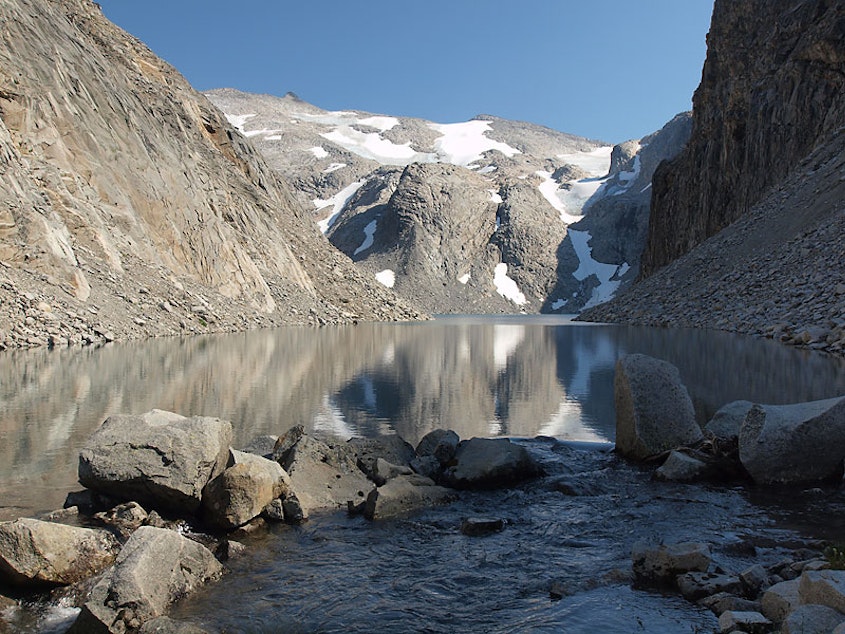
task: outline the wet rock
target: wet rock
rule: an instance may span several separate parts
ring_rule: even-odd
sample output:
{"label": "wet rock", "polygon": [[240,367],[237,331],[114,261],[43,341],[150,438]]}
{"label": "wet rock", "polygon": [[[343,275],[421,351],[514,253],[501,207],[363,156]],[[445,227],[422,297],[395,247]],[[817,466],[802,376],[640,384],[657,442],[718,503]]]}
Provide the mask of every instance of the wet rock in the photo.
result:
{"label": "wet rock", "polygon": [[542,470],[525,448],[505,438],[473,438],[459,443],[453,459],[454,464],[443,471],[441,480],[443,484],[460,489],[487,489],[511,485],[540,475]]}
{"label": "wet rock", "polygon": [[461,524],[461,533],[468,536],[482,536],[502,531],[504,527],[504,521],[499,518],[485,518],[479,517],[477,518],[465,518]]}
{"label": "wet rock", "polygon": [[303,512],[308,516],[313,510],[346,508],[349,500],[359,502],[365,499],[374,488],[373,484],[356,465],[356,458],[352,452],[347,453],[304,434],[286,451],[283,466],[290,476],[290,489],[296,497]]}
{"label": "wet rock", "polygon": [[733,594],[739,594],[742,590],[742,584],[738,577],[719,573],[697,572],[690,572],[677,576],[677,584],[680,592],[687,600],[695,602],[702,598],[722,592]]}
{"label": "wet rock", "polygon": [[845,397],[790,405],[756,405],[750,409],[743,423],[739,438],[739,455],[743,466],[755,481],[762,484],[787,484],[812,482],[841,477],[843,460],[845,453]]}
{"label": "wet rock", "polygon": [[[712,561],[710,550],[708,544],[689,542],[667,545],[663,544],[656,546],[641,542],[637,542],[632,549],[633,572],[637,583],[674,585],[677,575],[694,571],[703,572],[708,569]],[[705,594],[701,597],[710,595]]]}
{"label": "wet rock", "polygon": [[306,433],[303,425],[300,424],[293,427],[278,437],[273,449],[272,459],[280,463],[284,468],[287,457],[289,451]]}
{"label": "wet rock", "polygon": [[123,547],[114,565],[94,588],[89,599],[69,632],[76,634],[95,632],[122,633],[140,628],[144,623],[162,615],[173,601],[189,595],[206,582],[216,578],[222,573],[222,566],[207,548],[173,531],[146,526],[138,529]]}
{"label": "wet rock", "polygon": [[598,484],[586,477],[564,475],[557,477],[551,479],[547,484],[550,489],[561,493],[568,496],[578,497],[583,496],[595,496],[603,494],[604,490]]}
{"label": "wet rock", "polygon": [[719,629],[721,633],[740,632],[744,632],[754,634],[764,634],[773,630],[773,624],[764,616],[758,612],[752,611],[731,611],[730,610],[721,614],[719,618]]}
{"label": "wet rock", "polygon": [[110,565],[117,555],[119,548],[117,540],[108,531],[83,528],[26,518],[22,518],[11,522],[0,523],[0,578],[13,585],[28,587],[68,585],[89,577]]}
{"label": "wet rock", "polygon": [[111,527],[119,533],[123,539],[128,538],[132,532],[146,522],[148,518],[148,514],[138,502],[129,502],[117,506],[107,511],[95,514],[94,518]]}
{"label": "wet rock", "polygon": [[385,519],[404,515],[415,510],[443,503],[451,499],[455,494],[447,488],[436,485],[433,481],[417,474],[412,475],[401,475],[390,480],[383,486],[373,489],[367,497],[364,515],[371,520]]}
{"label": "wet rock", "polygon": [[790,612],[800,604],[799,597],[799,579],[792,579],[775,584],[769,588],[763,593],[761,601],[762,609],[762,613],[773,622],[779,623],[783,621]]}
{"label": "wet rock", "polygon": [[818,604],[827,606],[845,614],[845,570],[830,570],[806,571],[801,574],[799,582],[799,604]]}
{"label": "wet rock", "polygon": [[295,494],[289,492],[282,500],[282,505],[285,522],[293,524],[298,524],[308,519],[308,512],[303,508]]}
{"label": "wet rock", "polygon": [[410,462],[410,466],[414,472],[420,475],[436,480],[438,479],[441,472],[442,466],[435,456],[429,455],[415,458]]}
{"label": "wet rock", "polygon": [[398,435],[391,435],[374,438],[353,438],[348,441],[349,447],[353,450],[356,457],[356,463],[360,470],[369,478],[378,483],[375,479],[376,463],[380,459],[394,465],[407,466],[414,459],[416,455],[413,447]]}
{"label": "wet rock", "polygon": [[845,615],[832,608],[822,605],[808,604],[799,606],[786,617],[781,626],[781,634],[828,634],[845,621]]}
{"label": "wet rock", "polygon": [[160,616],[144,623],[138,631],[138,634],[208,634],[207,631],[191,623],[174,620],[166,616]]}
{"label": "wet rock", "polygon": [[654,473],[655,478],[660,480],[669,481],[687,482],[702,479],[707,473],[709,468],[706,463],[682,452],[676,451],[671,451],[665,462]]}
{"label": "wet rock", "polygon": [[88,489],[84,490],[71,492],[67,494],[64,504],[64,508],[76,507],[83,513],[90,515],[113,508],[118,502],[110,497]]}
{"label": "wet rock", "polygon": [[429,456],[435,457],[441,466],[447,465],[453,458],[457,449],[460,439],[457,433],[451,430],[439,429],[435,429],[427,434],[421,439],[416,448],[416,455],[422,458]]}
{"label": "wet rock", "polygon": [[232,530],[259,516],[269,503],[290,489],[290,479],[278,463],[253,454],[232,451],[232,459],[234,464],[208,483],[203,492],[202,502],[204,515],[211,523],[227,530]]}
{"label": "wet rock", "polygon": [[276,498],[266,505],[261,514],[265,518],[272,521],[284,521],[284,508],[282,500],[278,498]]}
{"label": "wet rock", "polygon": [[117,415],[109,417],[93,435],[80,453],[79,466],[79,482],[85,486],[123,501],[134,500],[148,508],[161,508],[180,514],[192,513],[199,509],[203,487],[226,467],[233,433],[230,423],[217,418],[201,417],[188,418],[157,409],[141,415]]}
{"label": "wet rock", "polygon": [[743,421],[748,412],[754,404],[749,401],[741,400],[726,404],[717,411],[704,428],[705,432],[711,433],[717,437],[726,439],[737,438]]}
{"label": "wet rock", "polygon": [[614,384],[614,394],[616,409],[616,448],[621,455],[635,459],[644,459],[679,446],[692,444],[702,439],[702,433],[696,422],[692,402],[676,368],[670,363],[640,354],[631,354],[623,357],[617,362]]}

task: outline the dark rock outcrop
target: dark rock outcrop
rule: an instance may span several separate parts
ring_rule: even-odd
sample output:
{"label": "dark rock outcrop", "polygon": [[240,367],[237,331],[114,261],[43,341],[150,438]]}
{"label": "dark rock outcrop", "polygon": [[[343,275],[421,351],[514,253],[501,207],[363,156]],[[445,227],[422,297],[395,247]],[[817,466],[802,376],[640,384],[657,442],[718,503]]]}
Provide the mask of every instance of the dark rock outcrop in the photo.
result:
{"label": "dark rock outcrop", "polygon": [[769,188],[783,180],[816,146],[827,141],[845,122],[845,4],[823,0],[716,0],[708,42],[708,52],[700,83],[693,100],[693,133],[684,153],[656,171],[647,246],[643,256],[642,271],[646,277],[713,235],[747,212]]}

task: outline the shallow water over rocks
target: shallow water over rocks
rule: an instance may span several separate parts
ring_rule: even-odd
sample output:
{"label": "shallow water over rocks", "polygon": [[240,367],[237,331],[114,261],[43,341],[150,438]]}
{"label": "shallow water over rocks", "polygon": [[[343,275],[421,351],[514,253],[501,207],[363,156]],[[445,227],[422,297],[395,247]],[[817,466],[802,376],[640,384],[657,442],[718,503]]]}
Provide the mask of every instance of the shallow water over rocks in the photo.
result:
{"label": "shallow water over rocks", "polygon": [[[336,513],[315,517],[301,527],[278,526],[251,539],[248,555],[230,562],[232,573],[175,613],[217,632],[457,631],[678,632],[712,631],[717,621],[710,613],[674,596],[630,588],[631,547],[635,541],[709,541],[719,564],[736,573],[755,563],[775,563],[809,540],[841,537],[845,503],[839,489],[779,491],[652,482],[650,470],[630,465],[609,452],[614,438],[613,371],[618,356],[639,351],[677,364],[703,422],[726,402],[742,398],[766,403],[784,403],[845,395],[845,364],[839,359],[722,333],[576,324],[556,318],[450,318],[424,324],[375,324],[317,329],[298,328],[79,349],[6,353],[0,363],[0,520],[60,507],[67,491],[76,489],[77,451],[107,415],[161,408],[188,415],[203,414],[233,420],[237,444],[303,424],[310,433],[370,436],[396,432],[414,443],[437,426],[454,429],[463,437],[505,435],[539,440],[521,440],[543,463],[549,476],[507,492],[462,493],[458,502],[401,520],[374,523]],[[504,530],[481,538],[461,534],[462,519],[479,516],[505,520]],[[19,631],[45,630],[47,622],[23,619]]]}

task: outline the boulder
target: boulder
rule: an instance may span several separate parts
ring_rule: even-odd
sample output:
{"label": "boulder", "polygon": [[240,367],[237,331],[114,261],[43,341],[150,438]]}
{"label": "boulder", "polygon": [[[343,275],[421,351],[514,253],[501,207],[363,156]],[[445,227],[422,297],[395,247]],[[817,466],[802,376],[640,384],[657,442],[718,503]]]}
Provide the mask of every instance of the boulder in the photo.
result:
{"label": "boulder", "polygon": [[701,479],[707,475],[709,467],[706,463],[682,452],[672,450],[665,462],[655,471],[654,475],[656,479],[667,481],[688,482]]}
{"label": "boulder", "polygon": [[705,597],[724,592],[731,594],[739,594],[742,590],[742,584],[738,577],[719,573],[697,572],[690,572],[677,576],[678,589],[687,600],[695,602]]}
{"label": "boulder", "polygon": [[284,452],[282,465],[290,477],[290,490],[297,500],[303,514],[306,518],[313,510],[347,508],[347,502],[352,501],[357,504],[365,500],[374,486],[357,466],[354,454],[344,449],[339,449],[307,435],[301,435],[295,443]]}
{"label": "boulder", "polygon": [[722,592],[700,599],[697,603],[709,609],[718,616],[728,611],[739,612],[761,612],[761,602],[749,600],[725,592]]}
{"label": "boulder", "polygon": [[450,462],[454,456],[458,446],[460,439],[457,433],[451,430],[439,429],[435,429],[427,434],[421,439],[416,448],[416,455],[422,458],[432,456],[437,459],[440,465],[444,466]]}
{"label": "boulder", "polygon": [[159,508],[179,514],[191,514],[199,509],[203,487],[225,469],[233,434],[230,422],[204,416],[188,418],[172,413],[154,409],[143,415],[116,415],[109,417],[93,435],[80,453],[78,474],[80,483],[89,488],[124,501],[137,501],[146,508]]}
{"label": "boulder", "polygon": [[740,573],[739,577],[743,584],[746,596],[757,596],[763,588],[769,584],[769,575],[765,568],[759,564],[755,564]]}
{"label": "boulder", "polygon": [[139,527],[146,522],[148,518],[148,514],[142,506],[136,502],[129,502],[118,505],[111,509],[96,514],[92,517],[110,527],[114,530],[125,540]]}
{"label": "boulder", "polygon": [[708,544],[689,542],[670,544],[652,545],[642,542],[638,542],[633,546],[632,553],[633,571],[636,581],[641,583],[658,584],[673,584],[679,574],[696,571],[703,572],[708,569],[712,561],[710,550]]}
{"label": "boulder", "polygon": [[189,595],[206,582],[218,578],[222,573],[222,566],[207,548],[171,530],[143,526],[132,535],[120,552],[114,565],[96,585],[69,632],[75,634],[120,633],[136,630],[152,619],[163,615],[171,602]]}
{"label": "boulder", "polygon": [[832,479],[842,476],[843,457],[845,457],[845,397],[788,405],[754,405],[749,411],[742,425],[739,437],[739,456],[743,466],[755,482],[763,484],[800,484]]}
{"label": "boulder", "polygon": [[799,579],[793,579],[778,583],[773,585],[764,592],[761,599],[762,613],[773,622],[778,623],[782,622],[790,612],[796,608],[800,603],[799,598]]}
{"label": "boulder", "polygon": [[207,521],[226,530],[232,530],[259,516],[268,504],[290,489],[290,479],[279,463],[254,454],[232,451],[232,465],[208,483],[203,492],[202,502],[204,515]]}
{"label": "boulder", "polygon": [[380,457],[376,461],[370,477],[376,484],[377,486],[381,486],[389,480],[400,475],[410,475],[414,473],[413,469],[408,466],[393,464]]}
{"label": "boulder", "polygon": [[11,522],[0,523],[0,578],[13,585],[29,587],[45,587],[71,584],[91,576],[109,566],[114,560],[119,550],[119,545],[115,537],[106,531],[78,527],[26,518],[22,518]]}
{"label": "boulder", "polygon": [[818,604],[827,606],[845,614],[845,570],[827,570],[809,571],[805,570],[800,576],[798,594],[800,604]]}
{"label": "boulder", "polygon": [[389,435],[375,438],[351,438],[347,444],[354,453],[357,466],[368,478],[375,480],[374,475],[376,463],[380,459],[397,466],[408,466],[416,455],[413,447],[398,435]]}
{"label": "boulder", "polygon": [[702,439],[701,430],[696,422],[692,402],[676,367],[667,362],[640,354],[631,354],[620,358],[616,365],[614,384],[614,396],[616,412],[616,448],[621,455],[635,459],[644,459],[680,446],[693,444]]}
{"label": "boulder", "polygon": [[508,486],[541,475],[542,470],[524,447],[513,443],[507,438],[474,438],[460,442],[452,460],[452,464],[443,471],[441,478],[443,484],[460,489],[487,489]]}
{"label": "boulder", "polygon": [[753,634],[765,634],[772,631],[773,625],[767,618],[758,612],[752,611],[733,611],[729,610],[722,613],[719,618],[719,630],[721,633],[742,632]]}
{"label": "boulder", "polygon": [[437,485],[431,480],[417,474],[411,475],[401,475],[390,480],[382,486],[372,490],[367,497],[364,514],[367,519],[374,520],[391,518],[404,515],[415,510],[443,503],[453,498],[454,493],[448,489]]}
{"label": "boulder", "polygon": [[845,621],[845,615],[832,608],[822,605],[809,604],[799,606],[786,617],[781,626],[780,634],[829,634],[836,628]]}
{"label": "boulder", "polygon": [[273,459],[273,453],[279,438],[273,435],[260,435],[253,438],[245,445],[240,450],[241,452],[253,454],[269,459]]}
{"label": "boulder", "polygon": [[719,438],[728,439],[733,439],[738,437],[741,426],[748,412],[754,404],[750,401],[740,400],[728,403],[719,409],[705,426],[705,431],[710,433]]}
{"label": "boulder", "polygon": [[416,457],[410,463],[411,469],[416,473],[435,480],[439,478],[441,472],[442,466],[435,456],[429,455],[430,456]]}

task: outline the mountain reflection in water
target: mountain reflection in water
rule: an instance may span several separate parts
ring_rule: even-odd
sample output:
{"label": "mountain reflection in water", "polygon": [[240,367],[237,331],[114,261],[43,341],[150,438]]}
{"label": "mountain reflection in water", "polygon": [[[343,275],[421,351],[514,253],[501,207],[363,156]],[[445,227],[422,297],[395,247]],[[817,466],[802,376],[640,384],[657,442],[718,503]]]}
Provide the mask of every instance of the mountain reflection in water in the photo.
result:
{"label": "mountain reflection in water", "polygon": [[364,324],[346,327],[286,328],[229,335],[156,340],[91,348],[6,352],[0,359],[0,520],[61,506],[66,492],[75,489],[78,450],[106,417],[116,413],[140,413],[156,407],[189,415],[217,416],[233,421],[237,445],[261,434],[280,434],[297,423],[316,433],[370,436],[397,433],[413,443],[438,426],[456,430],[462,437],[503,435],[527,437],[546,435],[569,440],[614,441],[613,371],[617,357],[637,351],[668,360],[679,367],[703,422],[722,404],[741,398],[775,404],[845,395],[845,365],[842,360],[781,346],[772,342],[713,332],[580,324],[555,317],[452,317],[419,324]]}

